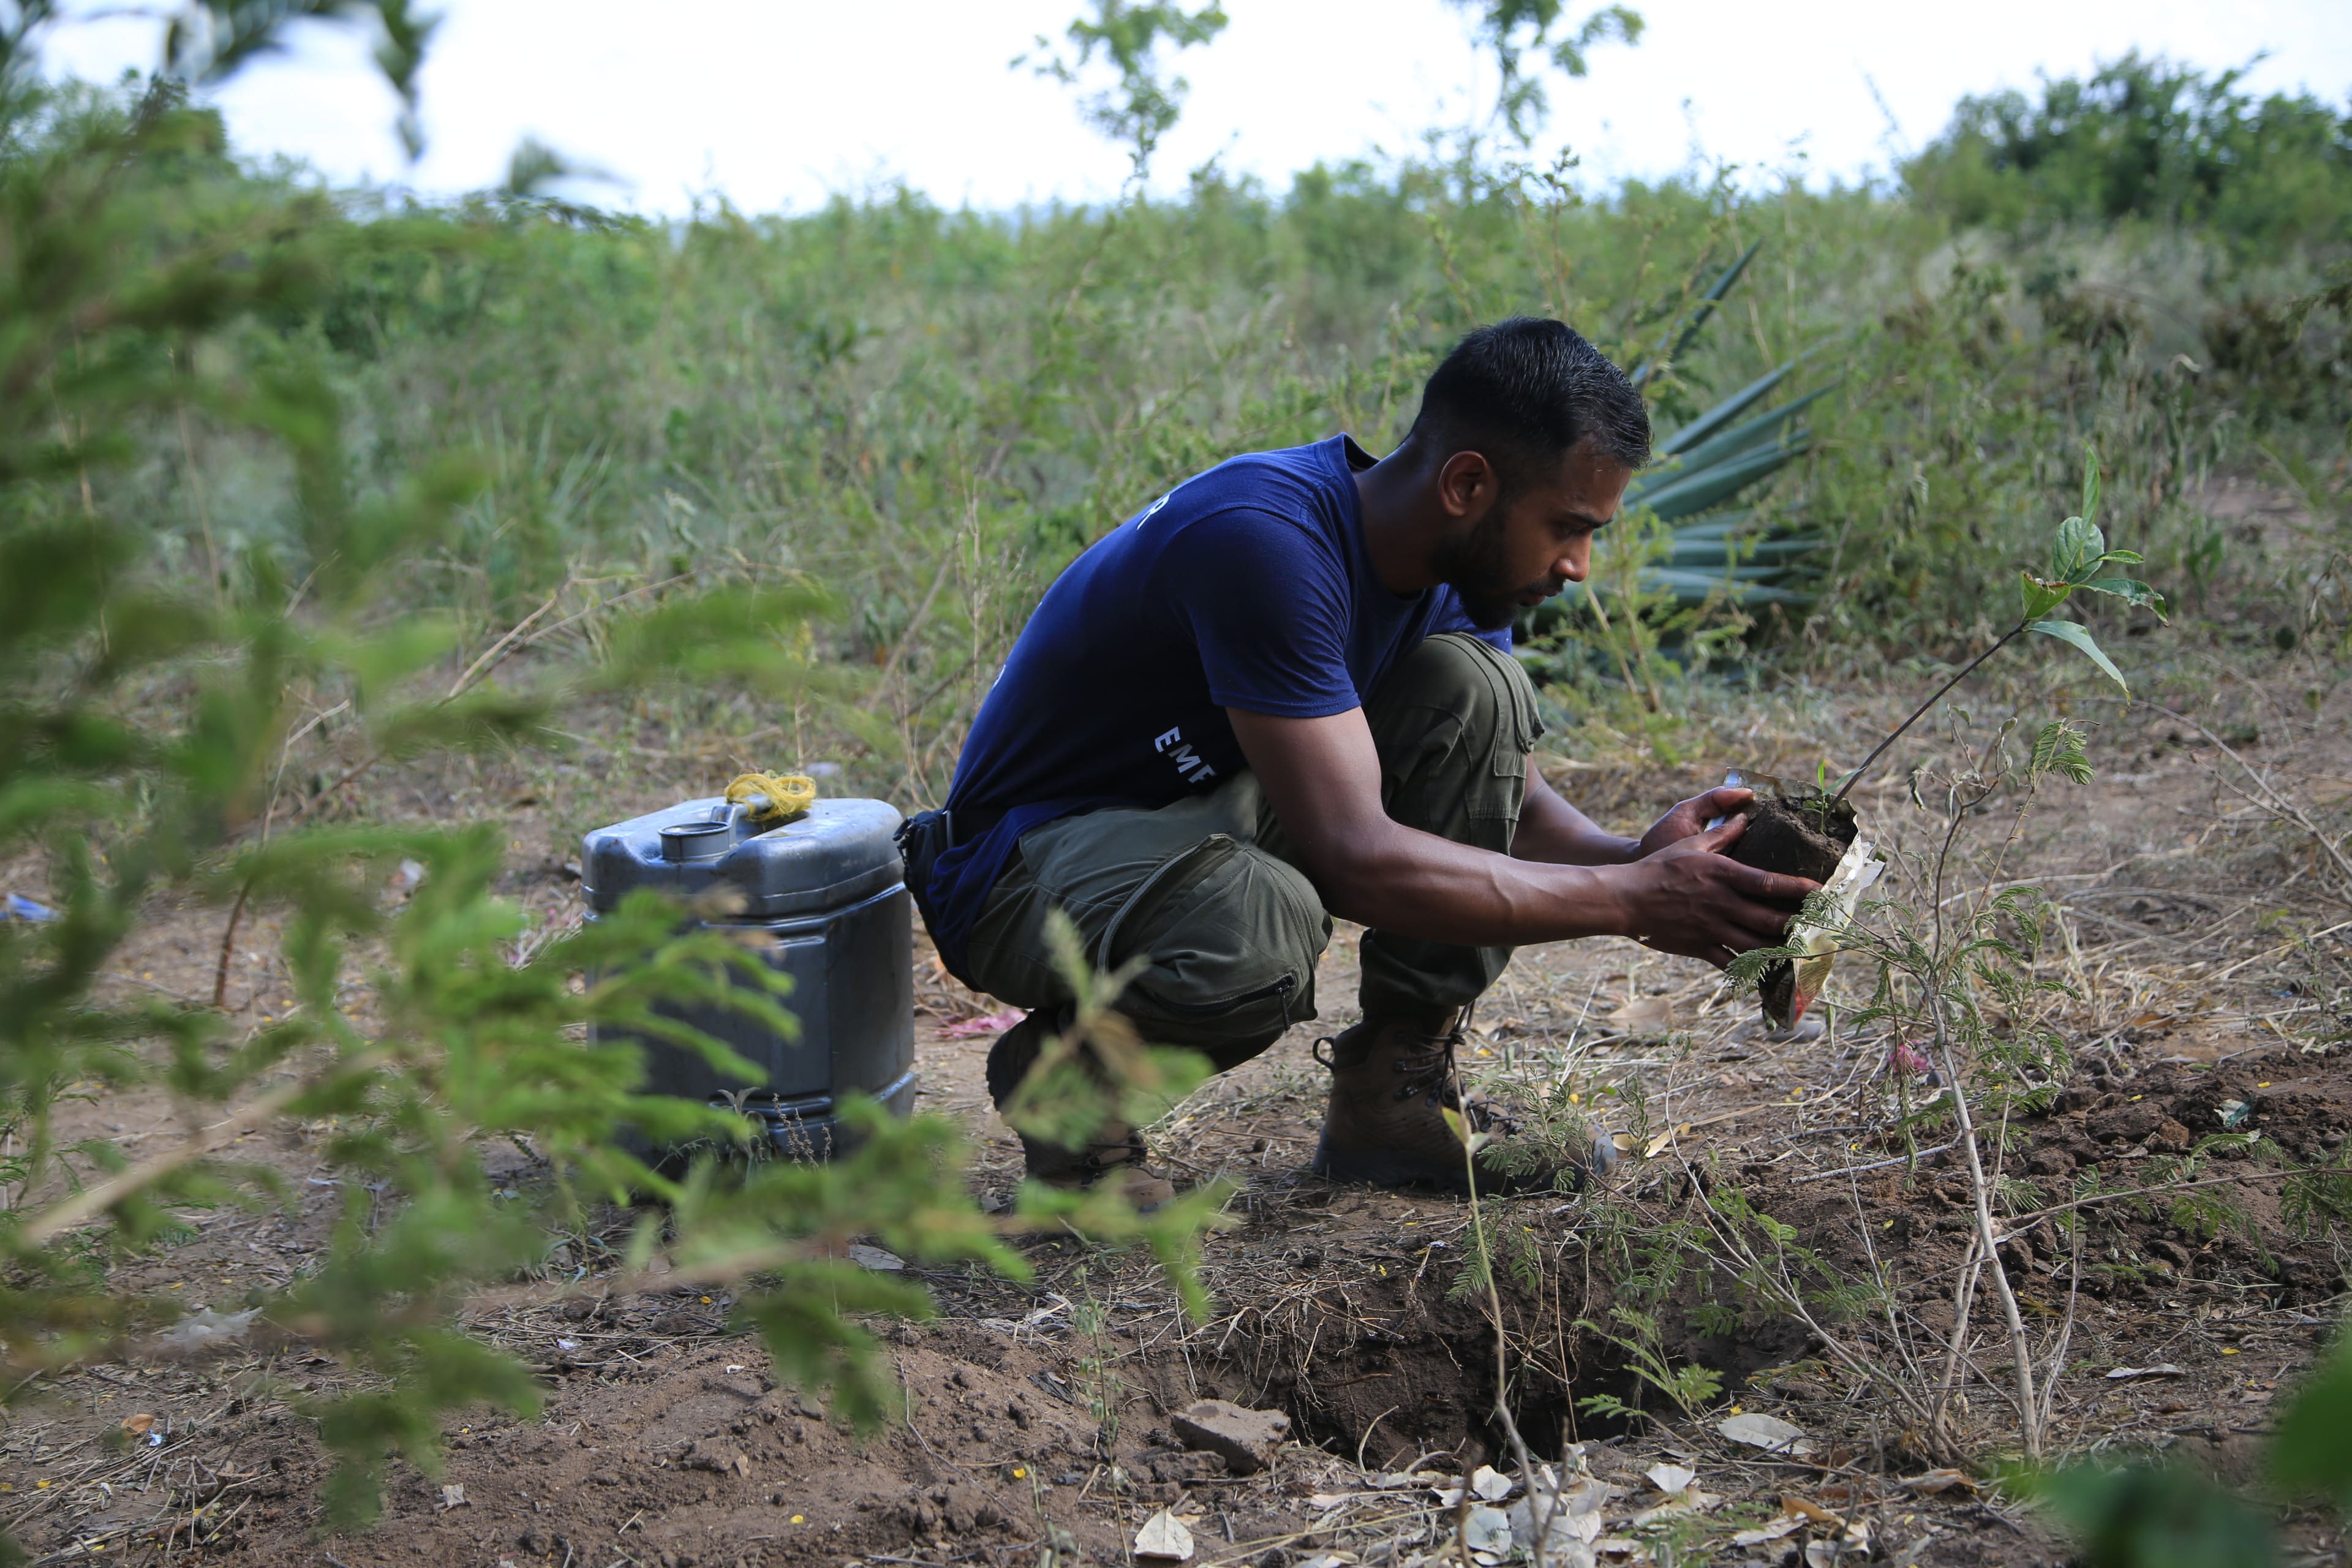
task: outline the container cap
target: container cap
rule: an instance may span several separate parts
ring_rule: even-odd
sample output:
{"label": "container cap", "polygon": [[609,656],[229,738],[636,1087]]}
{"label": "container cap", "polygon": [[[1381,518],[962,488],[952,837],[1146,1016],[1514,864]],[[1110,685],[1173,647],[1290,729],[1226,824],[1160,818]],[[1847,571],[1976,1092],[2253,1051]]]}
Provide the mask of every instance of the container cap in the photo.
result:
{"label": "container cap", "polygon": [[822,911],[890,888],[903,874],[894,837],[901,815],[886,802],[858,798],[820,799],[801,819],[764,831],[756,831],[719,797],[692,801],[588,833],[583,840],[583,891],[592,910],[610,910],[636,888],[655,888],[688,898],[724,884],[740,890],[745,901],[738,918],[760,920]]}

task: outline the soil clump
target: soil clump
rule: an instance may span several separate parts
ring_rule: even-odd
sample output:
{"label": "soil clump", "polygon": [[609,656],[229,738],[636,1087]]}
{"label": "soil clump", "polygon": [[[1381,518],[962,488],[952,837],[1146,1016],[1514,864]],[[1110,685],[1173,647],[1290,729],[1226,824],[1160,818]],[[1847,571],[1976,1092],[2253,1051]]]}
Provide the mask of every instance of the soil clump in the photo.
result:
{"label": "soil clump", "polygon": [[1820,796],[1798,799],[1759,796],[1747,808],[1748,828],[1728,853],[1730,858],[1753,868],[1826,883],[1859,831],[1853,807],[1843,801],[1824,803]]}
{"label": "soil clump", "polygon": [[[1797,799],[1759,795],[1747,809],[1748,827],[1729,851],[1729,858],[1759,869],[1800,877],[1826,885],[1859,832],[1854,809],[1843,800],[1829,801],[1817,795]],[[1794,968],[1786,961],[1774,963],[1759,977],[1759,987],[1769,1017],[1790,1020],[1794,1007]]]}

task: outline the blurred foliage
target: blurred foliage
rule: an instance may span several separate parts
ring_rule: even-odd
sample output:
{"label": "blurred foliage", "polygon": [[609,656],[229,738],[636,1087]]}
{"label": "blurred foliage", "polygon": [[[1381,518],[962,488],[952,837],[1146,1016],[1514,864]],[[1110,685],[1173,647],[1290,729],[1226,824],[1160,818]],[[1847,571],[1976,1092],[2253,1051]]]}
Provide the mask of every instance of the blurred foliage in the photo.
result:
{"label": "blurred foliage", "polygon": [[[744,1145],[751,1127],[730,1113],[644,1091],[643,1038],[662,1038],[755,1079],[716,1038],[677,1022],[677,1005],[719,1005],[789,1031],[784,983],[751,948],[649,894],[583,925],[538,929],[511,897],[501,823],[389,824],[342,807],[344,789],[382,761],[557,742],[551,715],[665,680],[780,704],[824,689],[807,628],[835,605],[800,574],[747,558],[699,562],[658,582],[583,584],[595,655],[510,684],[501,673],[515,634],[479,646],[461,596],[415,591],[454,562],[499,559],[504,529],[467,537],[530,481],[531,457],[487,443],[353,446],[354,285],[489,267],[520,238],[597,232],[520,197],[461,221],[426,215],[354,222],[329,197],[246,176],[228,160],[217,116],[189,105],[185,79],[216,79],[271,47],[288,23],[330,16],[380,25],[379,65],[400,88],[429,26],[390,0],[382,5],[194,5],[172,26],[173,69],[130,97],[40,86],[30,40],[43,7],[0,13],[0,867],[37,892],[0,918],[0,1381],[9,1401],[39,1396],[47,1373],[153,1351],[186,1301],[119,1281],[117,1267],[184,1236],[189,1211],[291,1201],[272,1167],[236,1157],[239,1135],[290,1121],[342,1195],[331,1240],[302,1274],[201,1320],[233,1343],[331,1356],[352,1377],[304,1404],[339,1462],[328,1496],[337,1525],[370,1516],[387,1459],[438,1470],[443,1412],[484,1401],[531,1412],[541,1387],[525,1364],[460,1331],[459,1314],[486,1285],[534,1282],[551,1299],[551,1237],[621,1229],[603,1284],[730,1291],[737,1321],[763,1332],[782,1375],[824,1389],[858,1423],[880,1420],[890,1383],[866,1316],[928,1311],[927,1292],[840,1261],[851,1238],[870,1236],[911,1260],[1028,1272],[1005,1236],[1039,1226],[1153,1246],[1199,1307],[1189,1248],[1223,1194],[1211,1188],[1146,1219],[1112,1196],[1032,1192],[1004,1218],[985,1218],[962,1184],[966,1155],[953,1123],[847,1106],[863,1142],[834,1165],[705,1158],[669,1176],[623,1151],[624,1127],[657,1144]],[[121,1143],[59,1133],[61,1106],[142,1084],[165,1091],[184,1125],[135,1162]],[[223,933],[208,999],[133,978],[157,922],[194,910]],[[268,1012],[224,1007],[234,960],[274,940]],[[530,1154],[526,1180],[492,1180],[482,1148],[501,1137]],[[540,591],[521,554],[508,583]]]}
{"label": "blurred foliage", "polygon": [[1474,35],[1477,43],[1495,56],[1499,74],[1495,116],[1521,147],[1528,145],[1549,112],[1549,94],[1539,72],[1548,64],[1573,79],[1589,74],[1591,50],[1606,42],[1638,43],[1646,25],[1642,15],[1622,4],[1601,6],[1575,26],[1567,26],[1564,0],[1451,0],[1459,8],[1475,13]]}
{"label": "blurred foliage", "polygon": [[[2105,1465],[2091,1463],[2030,1479],[2023,1489],[2040,1496],[2075,1538],[2084,1568],[2267,1568],[2285,1561],[2272,1518],[2254,1503],[2232,1494],[2207,1475],[2184,1465]],[[2342,1519],[2352,1512],[2352,1340],[2345,1340],[2294,1394],[2268,1442],[2261,1470],[2262,1486],[2278,1499],[2318,1501]]]}

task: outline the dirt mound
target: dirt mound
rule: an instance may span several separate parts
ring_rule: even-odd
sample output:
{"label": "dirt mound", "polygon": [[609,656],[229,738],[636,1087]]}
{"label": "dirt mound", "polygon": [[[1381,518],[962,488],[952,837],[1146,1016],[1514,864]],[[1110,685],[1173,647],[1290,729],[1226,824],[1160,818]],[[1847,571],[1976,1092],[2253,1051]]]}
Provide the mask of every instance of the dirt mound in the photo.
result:
{"label": "dirt mound", "polygon": [[[1882,1152],[1885,1139],[1852,1144],[1853,1171],[1796,1172],[1766,1161],[1655,1171],[1632,1192],[1596,1205],[1536,1198],[1489,1205],[1509,1336],[1513,1405],[1521,1430],[1538,1450],[1641,1430],[1634,1421],[1579,1407],[1598,1394],[1675,1418],[1680,1414],[1637,1369],[1701,1365],[1740,1398],[1825,1405],[1806,1418],[1837,1431],[1835,1406],[1857,1384],[1804,1322],[1758,1286],[1767,1265],[1810,1297],[1818,1321],[1852,1351],[1896,1370],[1937,1362],[1954,1330],[1953,1290],[1977,1223],[1966,1176],[1950,1150],[1929,1144],[1915,1166]],[[2221,1065],[2164,1060],[2136,1069],[2121,1055],[2104,1057],[2046,1114],[2013,1121],[1999,1166],[2000,1257],[2041,1338],[2074,1315],[2078,1345],[2115,1360],[2184,1310],[2221,1367],[2241,1324],[2283,1314],[2319,1326],[2318,1307],[2345,1286],[2340,1253],[2294,1211],[2298,1169],[2337,1160],[2352,1114],[2352,1075],[2340,1058],[2279,1049]],[[1465,1215],[1429,1220],[1407,1200],[1301,1185],[1285,1207],[1258,1215],[1234,1242],[1263,1266],[1228,1278],[1201,1374],[1242,1399],[1281,1405],[1310,1438],[1381,1468],[1441,1452],[1471,1466],[1504,1452],[1492,1415],[1496,1363],[1485,1297],[1462,1288],[1472,1238]],[[1864,1421],[1843,1434],[1847,1451],[1901,1465],[1942,1461]],[[1990,1370],[2005,1352],[1990,1289],[1979,1289],[1971,1316]],[[1769,1248],[1743,1210],[1788,1228]]]}

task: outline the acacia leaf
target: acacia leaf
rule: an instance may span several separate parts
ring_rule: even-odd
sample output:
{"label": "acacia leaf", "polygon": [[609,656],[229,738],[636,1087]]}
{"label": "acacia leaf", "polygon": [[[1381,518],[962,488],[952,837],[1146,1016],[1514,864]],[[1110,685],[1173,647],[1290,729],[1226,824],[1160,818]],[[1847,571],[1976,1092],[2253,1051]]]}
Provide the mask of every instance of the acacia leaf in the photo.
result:
{"label": "acacia leaf", "polygon": [[2045,725],[2037,736],[2032,748],[2028,771],[2030,777],[2056,772],[2076,784],[2089,782],[2095,772],[2086,756],[2084,734],[2065,721],[2054,721]]}

